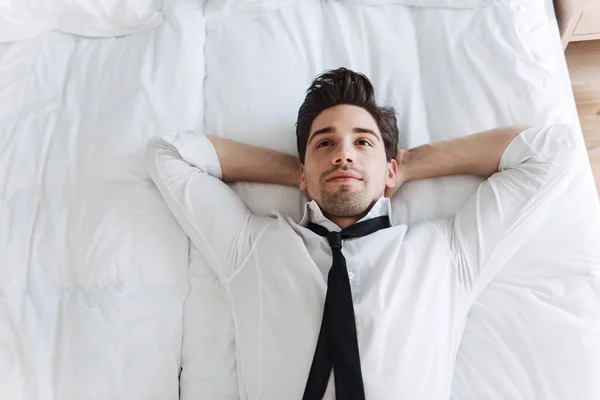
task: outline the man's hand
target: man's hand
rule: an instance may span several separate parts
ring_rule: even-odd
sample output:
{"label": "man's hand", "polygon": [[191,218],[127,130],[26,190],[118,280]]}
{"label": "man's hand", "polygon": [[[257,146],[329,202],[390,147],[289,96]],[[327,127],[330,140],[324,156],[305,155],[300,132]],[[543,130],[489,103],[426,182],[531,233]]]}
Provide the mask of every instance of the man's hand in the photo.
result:
{"label": "man's hand", "polygon": [[410,150],[398,150],[396,158],[397,166],[397,172],[396,177],[395,186],[391,188],[386,188],[385,193],[385,197],[392,198],[400,188],[408,179],[408,173],[407,168],[410,157]]}

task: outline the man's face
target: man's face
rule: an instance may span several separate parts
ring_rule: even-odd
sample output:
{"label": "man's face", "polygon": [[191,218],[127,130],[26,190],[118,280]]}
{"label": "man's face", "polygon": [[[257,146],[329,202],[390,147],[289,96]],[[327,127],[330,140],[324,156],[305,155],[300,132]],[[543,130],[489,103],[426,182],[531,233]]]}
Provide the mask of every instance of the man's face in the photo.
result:
{"label": "man's face", "polygon": [[306,192],[308,197],[316,201],[327,216],[344,217],[362,217],[384,193],[385,188],[393,186],[396,174],[396,161],[387,162],[384,145],[381,134],[375,121],[368,111],[360,107],[349,105],[338,105],[325,110],[319,114],[312,124],[306,150],[305,163],[301,167],[301,178],[300,189]]}

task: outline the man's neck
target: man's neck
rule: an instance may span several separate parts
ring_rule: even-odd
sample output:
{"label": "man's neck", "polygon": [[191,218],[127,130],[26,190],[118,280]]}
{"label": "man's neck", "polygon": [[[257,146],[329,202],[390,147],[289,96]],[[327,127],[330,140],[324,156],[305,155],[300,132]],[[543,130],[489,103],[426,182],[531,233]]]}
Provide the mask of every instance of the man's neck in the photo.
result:
{"label": "man's neck", "polygon": [[331,215],[324,213],[323,215],[328,219],[333,222],[342,229],[343,229],[356,223],[361,219],[365,217],[369,212],[373,206],[372,204],[369,208],[362,213],[356,216],[346,217],[342,217]]}
{"label": "man's neck", "polygon": [[365,216],[353,217],[337,217],[324,215],[333,222],[342,229],[346,229],[345,228],[354,224],[362,218]]}
{"label": "man's neck", "polygon": [[367,215],[371,211],[373,207],[377,202],[375,199],[368,208],[359,215],[347,217],[337,216],[327,213],[319,206],[324,217],[328,219],[334,223],[339,227],[343,229],[356,223]]}

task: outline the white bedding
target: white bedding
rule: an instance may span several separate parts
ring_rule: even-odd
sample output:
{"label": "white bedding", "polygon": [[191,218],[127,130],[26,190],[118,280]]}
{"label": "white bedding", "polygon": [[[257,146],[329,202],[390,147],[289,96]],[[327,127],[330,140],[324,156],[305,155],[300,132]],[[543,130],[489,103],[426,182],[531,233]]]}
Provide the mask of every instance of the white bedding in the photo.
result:
{"label": "white bedding", "polygon": [[[294,123],[299,105],[312,78],[322,70],[342,65],[367,73],[379,91],[379,100],[397,108],[403,149],[506,124],[577,123],[576,112],[550,0],[497,0],[482,8],[453,10],[390,5],[367,6],[341,2],[285,1],[270,11],[242,14],[235,0],[208,2],[205,28],[201,2],[179,0],[165,5],[165,23],[154,30],[120,38],[89,39],[53,32],[16,44],[0,44],[0,372],[0,399],[178,399],[178,374],[181,365],[181,399],[236,399],[245,389],[238,386],[233,323],[228,313],[228,297],[169,213],[143,167],[142,152],[148,137],[175,130],[193,129],[295,153]],[[472,309],[456,366],[453,399],[594,400],[600,398],[600,243],[600,210],[589,170],[537,229],[534,235],[486,290]],[[476,188],[477,178],[454,177],[407,184],[394,200],[394,213],[409,224],[451,212]],[[275,207],[295,216],[303,199],[295,189],[242,184],[235,189],[260,214]]]}
{"label": "white bedding", "polygon": [[[346,66],[364,73],[375,83],[380,102],[397,108],[403,149],[508,124],[578,123],[551,2],[494,1],[485,7],[468,10],[418,8],[395,5],[364,7],[341,2],[291,1],[275,10],[230,11],[206,6],[207,27],[205,100],[206,104],[204,132],[295,153],[294,121],[311,78],[325,69]],[[600,211],[590,171],[558,203],[485,292],[473,308],[458,357],[452,398],[458,399],[600,399],[600,291],[598,275],[600,270]],[[394,214],[408,224],[451,213],[475,189],[479,179],[456,177],[409,183],[394,200]],[[203,283],[192,283],[192,289],[203,301],[187,302],[186,319],[196,319],[194,328],[184,334],[184,357],[201,359],[204,347],[210,348],[212,359],[235,359],[234,336],[225,348],[223,334],[211,346],[209,337],[198,338],[203,326],[216,324],[233,336],[234,324],[225,312],[200,322],[206,310]],[[298,218],[302,197],[294,191],[276,187],[241,184],[235,188],[258,214],[276,207]],[[211,383],[190,390],[186,384],[208,376],[205,368],[196,374],[196,365],[183,371],[182,395],[186,400],[207,392],[209,398],[229,398],[221,391],[236,384],[235,362],[228,362],[220,371],[217,363],[210,369]],[[225,293],[210,296],[212,314],[218,305],[225,311],[229,306]],[[192,272],[212,275],[201,262],[191,264]],[[210,290],[218,293],[218,285],[211,283]]]}
{"label": "white bedding", "polygon": [[188,241],[164,205],[143,165],[143,146],[150,137],[168,131],[201,127],[203,116],[202,84],[204,75],[203,47],[205,32],[201,6],[189,1],[166,6],[167,21],[159,29],[121,38],[88,39],[57,32],[45,34],[28,41],[0,45],[0,341],[0,400],[177,399],[181,352],[183,305],[188,293]]}
{"label": "white bedding", "polygon": [[163,1],[157,0],[9,0],[0,0],[0,42],[11,42],[29,39],[46,32],[54,30],[89,37],[110,37],[134,33],[157,27],[163,20],[161,10]]}

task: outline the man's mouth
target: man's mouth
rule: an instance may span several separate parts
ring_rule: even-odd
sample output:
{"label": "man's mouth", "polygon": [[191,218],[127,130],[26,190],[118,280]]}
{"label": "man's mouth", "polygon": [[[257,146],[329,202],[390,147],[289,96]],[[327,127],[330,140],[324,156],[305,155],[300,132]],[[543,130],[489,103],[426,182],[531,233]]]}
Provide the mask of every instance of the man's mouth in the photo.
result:
{"label": "man's mouth", "polygon": [[328,179],[328,182],[343,183],[348,183],[358,181],[361,179],[349,176],[340,176],[342,177],[337,177]]}
{"label": "man's mouth", "polygon": [[360,175],[357,174],[353,172],[347,171],[337,171],[332,174],[327,178],[327,182],[342,183],[347,183],[361,180]]}

